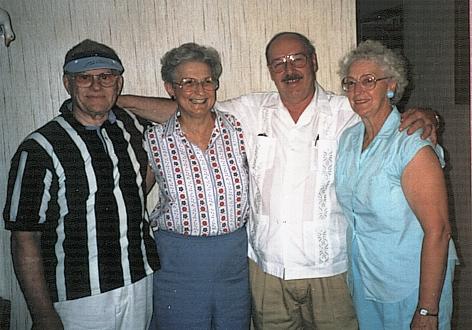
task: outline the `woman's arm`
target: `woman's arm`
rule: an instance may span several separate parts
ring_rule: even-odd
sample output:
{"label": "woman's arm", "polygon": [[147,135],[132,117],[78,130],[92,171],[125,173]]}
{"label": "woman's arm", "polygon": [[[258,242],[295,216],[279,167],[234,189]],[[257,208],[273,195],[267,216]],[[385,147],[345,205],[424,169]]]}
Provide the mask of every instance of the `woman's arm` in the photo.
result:
{"label": "woman's arm", "polygon": [[151,121],[160,123],[164,122],[170,118],[175,112],[177,108],[176,102],[168,98],[155,97],[151,97],[132,95],[120,95],[117,100],[117,105],[128,110],[141,117]]}
{"label": "woman's arm", "polygon": [[[451,235],[451,231],[448,218],[447,191],[443,172],[439,162],[432,148],[426,147],[419,151],[406,167],[401,180],[403,190],[410,206],[419,220],[424,232],[421,257],[420,286],[418,308],[424,308],[436,315],[439,311],[439,302],[443,285],[448,253],[448,246]],[[412,321],[412,329],[420,328],[425,329],[437,329],[438,318],[434,316],[420,316],[417,310]]]}

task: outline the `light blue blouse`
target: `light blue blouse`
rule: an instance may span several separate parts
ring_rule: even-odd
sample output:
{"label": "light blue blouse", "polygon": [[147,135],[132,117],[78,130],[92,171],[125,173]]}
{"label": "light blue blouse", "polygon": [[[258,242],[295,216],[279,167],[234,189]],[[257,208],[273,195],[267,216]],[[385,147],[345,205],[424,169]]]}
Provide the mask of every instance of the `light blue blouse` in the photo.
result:
{"label": "light blue blouse", "polygon": [[[443,149],[439,146],[435,146],[428,140],[422,140],[418,131],[409,137],[405,132],[399,132],[400,113],[394,108],[378,134],[366,149],[362,152],[364,125],[360,123],[346,130],[341,137],[338,153],[335,179],[337,197],[346,215],[349,224],[347,236],[349,252],[355,239],[359,250],[359,268],[362,275],[362,286],[367,298],[381,302],[396,302],[406,297],[419,286],[420,270],[420,261],[423,233],[420,223],[409,206],[401,187],[401,177],[405,168],[421,148],[429,146],[434,149],[443,167],[444,165]],[[449,259],[456,259],[456,254],[452,240],[449,246]]]}

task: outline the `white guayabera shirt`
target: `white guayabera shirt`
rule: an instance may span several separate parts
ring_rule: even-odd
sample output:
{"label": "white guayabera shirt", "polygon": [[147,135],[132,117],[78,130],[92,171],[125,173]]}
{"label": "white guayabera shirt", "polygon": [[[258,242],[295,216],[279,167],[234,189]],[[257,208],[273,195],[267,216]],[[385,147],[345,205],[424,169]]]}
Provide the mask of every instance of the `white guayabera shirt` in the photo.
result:
{"label": "white guayabera shirt", "polygon": [[293,279],[326,277],[342,273],[347,270],[346,234],[346,221],[336,198],[334,187],[334,174],[336,155],[339,138],[344,129],[360,121],[351,109],[347,98],[326,92],[317,84],[315,97],[295,124],[276,92],[250,94],[231,100],[217,103],[217,109],[233,113],[242,123],[247,149],[250,172],[251,217],[248,224],[249,246],[249,257],[259,264],[265,272],[283,279]]}

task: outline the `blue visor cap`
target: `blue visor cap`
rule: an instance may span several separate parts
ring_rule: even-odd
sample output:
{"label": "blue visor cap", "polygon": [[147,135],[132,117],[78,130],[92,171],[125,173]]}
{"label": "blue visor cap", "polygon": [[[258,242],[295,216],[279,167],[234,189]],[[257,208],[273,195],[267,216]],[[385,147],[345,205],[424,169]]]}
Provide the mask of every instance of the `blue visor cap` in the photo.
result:
{"label": "blue visor cap", "polygon": [[63,68],[64,72],[69,73],[78,73],[96,69],[108,69],[115,70],[121,73],[124,71],[123,66],[117,61],[106,57],[94,56],[89,57],[81,58],[70,61],[66,64],[65,64]]}

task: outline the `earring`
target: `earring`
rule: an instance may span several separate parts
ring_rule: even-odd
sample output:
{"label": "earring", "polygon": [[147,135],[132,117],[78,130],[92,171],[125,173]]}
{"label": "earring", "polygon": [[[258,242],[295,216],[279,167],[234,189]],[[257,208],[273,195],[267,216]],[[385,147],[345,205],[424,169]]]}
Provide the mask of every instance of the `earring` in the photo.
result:
{"label": "earring", "polygon": [[395,94],[394,91],[390,90],[388,90],[386,94],[386,95],[388,99],[392,99],[393,98]]}

